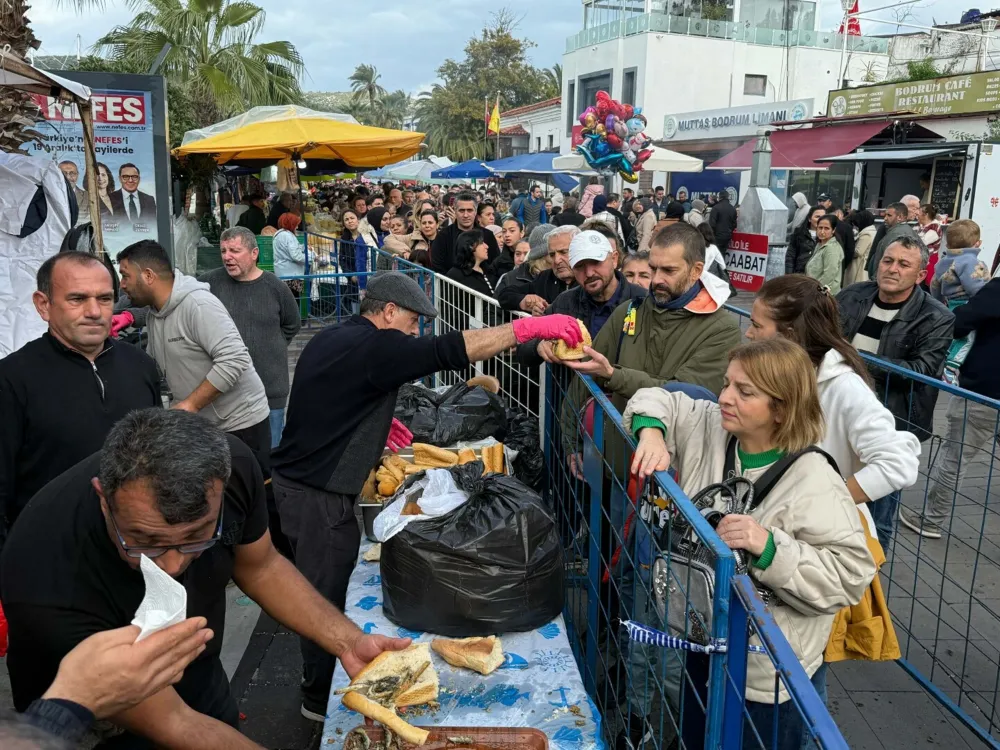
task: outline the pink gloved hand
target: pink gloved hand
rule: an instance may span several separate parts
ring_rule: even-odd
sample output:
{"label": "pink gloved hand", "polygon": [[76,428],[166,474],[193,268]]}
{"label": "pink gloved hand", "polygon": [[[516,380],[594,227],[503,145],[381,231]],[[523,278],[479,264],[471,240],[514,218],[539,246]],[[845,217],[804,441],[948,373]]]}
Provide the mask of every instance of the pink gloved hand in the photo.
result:
{"label": "pink gloved hand", "polygon": [[528,318],[519,318],[513,321],[512,325],[517,342],[522,343],[534,339],[552,340],[561,339],[569,348],[574,348],[583,340],[578,320],[574,317],[562,313]]}
{"label": "pink gloved hand", "polygon": [[386,444],[386,448],[392,452],[397,453],[402,449],[412,444],[413,440],[413,436],[409,429],[401,422],[397,419],[393,418]]}
{"label": "pink gloved hand", "polygon": [[116,338],[122,330],[131,326],[134,322],[134,317],[130,312],[126,311],[112,316],[111,336]]}

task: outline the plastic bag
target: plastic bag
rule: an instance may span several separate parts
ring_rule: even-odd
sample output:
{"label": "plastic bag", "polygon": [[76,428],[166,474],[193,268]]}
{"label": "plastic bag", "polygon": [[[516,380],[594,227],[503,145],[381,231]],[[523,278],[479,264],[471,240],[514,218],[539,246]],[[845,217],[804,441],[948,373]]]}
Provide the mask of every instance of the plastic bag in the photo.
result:
{"label": "plastic bag", "polygon": [[[430,469],[415,477],[415,481],[406,483],[402,492],[398,493],[397,499],[383,509],[375,519],[373,525],[374,535],[379,542],[386,542],[414,521],[440,516],[452,511],[468,500],[468,494],[458,487],[451,472],[443,469]],[[406,503],[412,501],[418,504],[423,513],[419,515],[402,515],[402,511]]]}
{"label": "plastic bag", "polygon": [[507,409],[508,428],[504,446],[518,453],[512,464],[513,475],[536,491],[541,491],[544,483],[545,471],[544,453],[540,447],[538,421],[513,409]]}
{"label": "plastic bag", "polygon": [[408,427],[414,436],[414,441],[443,447],[452,446],[460,442],[494,437],[502,441],[507,431],[507,418],[504,403],[498,396],[479,386],[471,388],[461,382],[441,394],[419,386],[408,385],[401,388],[398,394],[394,415]]}
{"label": "plastic bag", "polygon": [[496,475],[480,478],[481,465],[476,462],[449,469],[460,488],[469,493],[469,500],[451,512],[436,518],[416,521],[382,545],[381,572],[384,613],[390,621],[407,629],[455,637],[476,636],[532,630],[554,619],[562,611],[564,592],[563,554],[556,524],[540,496],[515,477]]}

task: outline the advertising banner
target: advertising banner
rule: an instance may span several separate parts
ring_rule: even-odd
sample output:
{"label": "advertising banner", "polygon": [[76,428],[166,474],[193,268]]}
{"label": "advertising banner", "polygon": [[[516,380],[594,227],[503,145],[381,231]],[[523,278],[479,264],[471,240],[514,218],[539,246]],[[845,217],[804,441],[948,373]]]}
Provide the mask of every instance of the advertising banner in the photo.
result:
{"label": "advertising banner", "polygon": [[768,236],[764,235],[738,232],[734,232],[725,253],[726,265],[732,284],[738,289],[745,291],[755,292],[759,291],[765,280],[768,252]]}
{"label": "advertising banner", "polygon": [[698,173],[671,173],[669,182],[670,192],[677,196],[685,192],[688,200],[700,199],[707,202],[711,196],[723,191],[727,192],[733,205],[737,204],[739,195],[740,173],[734,172],[727,173],[721,170],[712,170]]}
{"label": "advertising banner", "polygon": [[712,138],[721,139],[726,138],[753,137],[760,127],[783,121],[800,121],[810,118],[813,113],[813,98],[733,107],[721,109],[669,114],[664,117],[663,139],[674,142]]}
{"label": "advertising banner", "polygon": [[[140,239],[157,239],[157,200],[155,178],[150,92],[97,90],[93,92],[94,129],[100,211],[106,245],[111,255]],[[32,155],[57,161],[63,173],[74,187],[82,221],[90,221],[86,184],[83,133],[76,106],[36,94],[35,100],[45,118],[33,127],[41,136],[41,142],[32,144]]]}
{"label": "advertising banner", "polygon": [[947,115],[995,112],[1000,109],[1000,71],[985,72],[951,76],[921,81],[894,83],[831,91],[828,96],[828,116],[833,117],[873,114],[910,112],[922,115]]}

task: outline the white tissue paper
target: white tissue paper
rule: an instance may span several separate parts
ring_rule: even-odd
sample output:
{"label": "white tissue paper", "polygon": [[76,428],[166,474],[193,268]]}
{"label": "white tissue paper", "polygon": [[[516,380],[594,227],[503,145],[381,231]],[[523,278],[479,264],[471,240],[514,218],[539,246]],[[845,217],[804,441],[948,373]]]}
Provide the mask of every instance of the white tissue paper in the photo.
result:
{"label": "white tissue paper", "polygon": [[[423,476],[407,488],[394,502],[387,506],[383,510],[374,520],[373,529],[375,536],[379,542],[387,541],[404,529],[411,522],[443,515],[456,509],[468,500],[468,494],[458,487],[450,471],[443,469],[428,469]],[[401,515],[404,506],[409,499],[417,500],[423,515]]]}
{"label": "white tissue paper", "polygon": [[182,585],[162,570],[148,556],[142,555],[140,561],[140,570],[143,576],[145,585],[145,595],[136,612],[131,624],[140,627],[141,631],[138,637],[137,642],[160,630],[186,620],[187,591]]}

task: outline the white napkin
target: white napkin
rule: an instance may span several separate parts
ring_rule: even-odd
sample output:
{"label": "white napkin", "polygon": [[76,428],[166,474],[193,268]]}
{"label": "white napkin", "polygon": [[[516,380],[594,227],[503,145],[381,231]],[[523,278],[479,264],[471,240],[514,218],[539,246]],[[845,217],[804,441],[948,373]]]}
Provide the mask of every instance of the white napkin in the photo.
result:
{"label": "white napkin", "polygon": [[147,556],[141,555],[140,568],[145,582],[145,595],[136,612],[131,624],[138,626],[141,630],[137,642],[160,630],[181,622],[186,619],[187,594],[185,588],[161,569]]}

